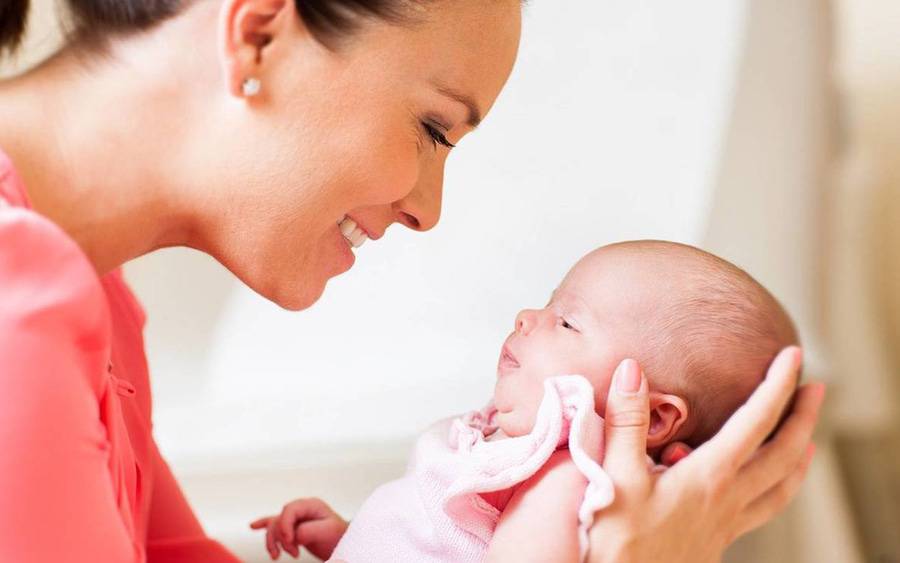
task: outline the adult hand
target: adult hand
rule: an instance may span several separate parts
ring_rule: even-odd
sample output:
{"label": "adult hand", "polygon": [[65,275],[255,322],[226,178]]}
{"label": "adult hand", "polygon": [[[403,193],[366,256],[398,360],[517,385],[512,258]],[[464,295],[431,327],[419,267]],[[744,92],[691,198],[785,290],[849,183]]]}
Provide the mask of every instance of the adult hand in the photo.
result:
{"label": "adult hand", "polygon": [[792,397],[802,360],[800,348],[790,347],[781,352],[771,366],[766,378],[746,403],[731,418],[717,435],[665,472],[655,474],[648,469],[645,452],[649,417],[648,389],[646,380],[634,360],[625,360],[617,370],[608,396],[606,414],[606,452],[603,465],[616,485],[616,499],[610,507],[599,512],[590,534],[590,558],[591,563],[614,562],[706,562],[719,561],[726,547],[738,537],[763,524],[783,510],[799,489],[813,454],[811,436],[824,394],[823,384],[807,384],[800,388],[792,411],[772,440],[762,443],[778,423],[781,413]]}

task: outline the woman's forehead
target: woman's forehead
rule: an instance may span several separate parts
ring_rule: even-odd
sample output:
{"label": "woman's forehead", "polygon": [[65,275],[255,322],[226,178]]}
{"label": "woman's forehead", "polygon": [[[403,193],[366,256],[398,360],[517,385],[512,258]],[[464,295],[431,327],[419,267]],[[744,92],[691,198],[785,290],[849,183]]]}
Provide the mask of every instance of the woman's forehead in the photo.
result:
{"label": "woman's forehead", "polygon": [[412,82],[417,82],[440,94],[448,94],[456,99],[470,101],[477,111],[472,116],[476,122],[487,113],[509,76],[517,56],[521,21],[521,8],[518,1],[502,0],[487,2],[472,0],[434,2],[412,23],[399,24],[384,22],[375,22],[367,28],[353,50],[398,81],[398,86]]}

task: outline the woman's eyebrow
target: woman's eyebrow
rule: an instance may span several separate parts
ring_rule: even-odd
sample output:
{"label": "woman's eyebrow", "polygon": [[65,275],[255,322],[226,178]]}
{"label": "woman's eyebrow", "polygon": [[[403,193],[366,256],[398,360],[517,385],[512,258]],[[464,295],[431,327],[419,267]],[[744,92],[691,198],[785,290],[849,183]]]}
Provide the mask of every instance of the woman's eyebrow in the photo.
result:
{"label": "woman's eyebrow", "polygon": [[482,120],[482,113],[477,104],[472,97],[438,81],[433,81],[433,85],[438,93],[457,102],[461,103],[467,107],[469,113],[467,123],[472,129],[477,128]]}

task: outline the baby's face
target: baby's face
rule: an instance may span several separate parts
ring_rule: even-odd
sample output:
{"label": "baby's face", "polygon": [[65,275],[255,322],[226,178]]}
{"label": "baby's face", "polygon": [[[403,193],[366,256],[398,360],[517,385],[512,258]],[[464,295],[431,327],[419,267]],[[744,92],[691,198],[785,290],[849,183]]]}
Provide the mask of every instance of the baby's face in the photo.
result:
{"label": "baby's face", "polygon": [[497,411],[497,423],[506,434],[512,436],[527,434],[533,427],[538,407],[543,397],[543,382],[552,376],[577,374],[585,376],[594,386],[598,412],[602,415],[612,374],[617,364],[634,352],[629,348],[636,338],[635,327],[649,295],[634,286],[639,285],[628,266],[604,257],[602,253],[592,253],[576,264],[553,294],[550,301],[543,309],[522,311],[517,315],[514,332],[506,339],[500,355],[494,401]]}

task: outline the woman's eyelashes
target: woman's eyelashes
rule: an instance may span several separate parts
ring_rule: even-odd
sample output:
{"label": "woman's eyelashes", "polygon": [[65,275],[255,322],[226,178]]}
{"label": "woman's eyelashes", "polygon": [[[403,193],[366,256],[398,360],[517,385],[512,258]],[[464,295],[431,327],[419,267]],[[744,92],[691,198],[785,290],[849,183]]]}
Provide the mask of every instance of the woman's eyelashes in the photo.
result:
{"label": "woman's eyelashes", "polygon": [[422,121],[423,128],[430,137],[436,150],[438,144],[442,145],[450,149],[455,148],[454,144],[450,143],[441,129],[446,129],[441,126],[430,123],[426,121]]}

